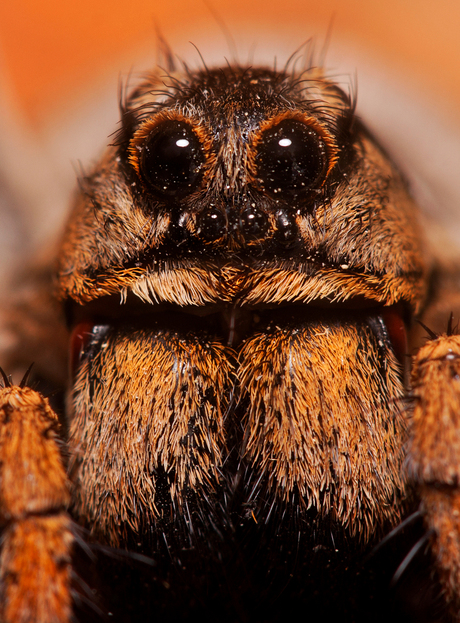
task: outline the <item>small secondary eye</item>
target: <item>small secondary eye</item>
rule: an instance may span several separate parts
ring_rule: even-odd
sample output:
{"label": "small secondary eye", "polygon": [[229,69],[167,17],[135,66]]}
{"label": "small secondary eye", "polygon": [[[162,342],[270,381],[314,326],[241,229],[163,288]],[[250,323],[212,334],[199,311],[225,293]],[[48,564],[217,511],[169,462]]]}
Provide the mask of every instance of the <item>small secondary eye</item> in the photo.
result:
{"label": "small secondary eye", "polygon": [[204,155],[200,141],[189,123],[179,120],[167,120],[154,128],[141,148],[142,152],[140,159],[140,172],[145,182],[158,194],[170,196],[183,196],[193,191],[200,178],[200,172],[204,162]]}
{"label": "small secondary eye", "polygon": [[265,190],[274,194],[286,192],[297,195],[309,190],[322,182],[327,163],[327,153],[323,139],[313,128],[299,120],[287,118],[263,132],[259,143],[256,158],[256,164],[259,178]]}

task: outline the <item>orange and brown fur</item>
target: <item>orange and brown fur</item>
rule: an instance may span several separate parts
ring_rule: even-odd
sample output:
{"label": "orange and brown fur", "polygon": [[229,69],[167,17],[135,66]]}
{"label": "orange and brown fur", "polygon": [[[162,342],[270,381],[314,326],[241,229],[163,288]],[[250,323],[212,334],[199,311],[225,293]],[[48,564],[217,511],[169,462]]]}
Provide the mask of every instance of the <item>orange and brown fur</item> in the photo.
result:
{"label": "orange and brown fur", "polygon": [[[351,99],[316,68],[299,73],[227,66],[221,69],[148,76],[122,106],[122,130],[94,169],[81,180],[79,195],[63,239],[56,268],[55,295],[64,304],[72,333],[73,380],[67,399],[69,473],[72,484],[71,516],[88,531],[88,539],[118,548],[133,547],[155,558],[162,539],[173,564],[184,569],[183,557],[193,561],[202,587],[206,557],[225,562],[235,546],[240,559],[250,534],[251,546],[268,525],[286,549],[293,548],[273,526],[276,521],[305,536],[307,557],[337,539],[344,551],[343,574],[360,551],[363,555],[385,531],[398,524],[414,503],[413,484],[418,487],[440,579],[449,604],[456,604],[460,594],[460,565],[457,449],[459,392],[456,365],[459,338],[450,335],[429,343],[419,354],[413,376],[413,415],[405,382],[406,333],[414,318],[430,308],[430,277],[434,262],[421,234],[416,207],[398,171],[356,117]],[[50,542],[65,562],[72,544],[70,520],[58,513],[67,504],[65,477],[55,501],[53,480],[62,469],[54,436],[42,460],[29,440],[25,455],[11,456],[3,441],[1,461],[12,460],[18,472],[39,473],[43,459],[57,465],[39,484],[46,501],[40,521],[52,522]],[[8,519],[1,569],[19,567],[17,584],[41,594],[27,574],[25,523],[31,520],[38,536],[44,529],[27,506],[16,512],[2,491],[2,516]],[[55,572],[52,561],[43,560],[43,570],[59,598],[49,605],[49,620],[70,621],[71,584],[66,562]],[[4,589],[4,612],[20,612],[23,607]],[[255,615],[239,603],[233,620]],[[29,425],[40,437],[40,406]],[[22,419],[6,424],[19,436]],[[302,571],[310,587],[316,562],[309,571]],[[251,557],[242,566],[251,579]],[[265,556],[263,544],[255,557]]]}

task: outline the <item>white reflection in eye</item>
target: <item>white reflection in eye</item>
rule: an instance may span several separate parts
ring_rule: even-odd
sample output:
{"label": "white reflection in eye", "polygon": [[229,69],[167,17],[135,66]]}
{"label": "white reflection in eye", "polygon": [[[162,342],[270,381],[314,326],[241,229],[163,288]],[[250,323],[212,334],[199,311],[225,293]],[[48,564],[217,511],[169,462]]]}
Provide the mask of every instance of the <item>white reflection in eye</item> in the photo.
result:
{"label": "white reflection in eye", "polygon": [[190,143],[189,144],[189,140],[185,139],[180,139],[176,141],[176,146],[182,148],[188,147]]}
{"label": "white reflection in eye", "polygon": [[287,147],[291,145],[292,143],[291,139],[285,138],[279,140],[279,146],[283,147]]}

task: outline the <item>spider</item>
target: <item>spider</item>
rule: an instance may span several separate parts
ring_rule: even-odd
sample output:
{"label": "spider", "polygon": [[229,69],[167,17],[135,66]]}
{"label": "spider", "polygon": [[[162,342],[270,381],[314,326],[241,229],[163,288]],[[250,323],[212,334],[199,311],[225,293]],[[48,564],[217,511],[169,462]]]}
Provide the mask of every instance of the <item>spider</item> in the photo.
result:
{"label": "spider", "polygon": [[[33,327],[40,324],[42,358],[54,365],[35,364],[35,382],[15,385],[4,371],[0,406],[1,620],[5,622],[136,621],[279,621],[294,616],[351,621],[457,620],[460,595],[459,452],[460,339],[448,318],[455,301],[456,269],[441,264],[423,236],[419,213],[404,178],[355,113],[355,101],[316,66],[299,70],[290,62],[281,70],[232,64],[214,69],[178,69],[169,55],[167,72],[154,70],[121,103],[121,127],[99,162],[80,178],[78,194],[53,269],[39,271],[35,299],[17,308],[14,323],[24,326],[24,314],[32,314],[24,340],[36,343]],[[66,366],[63,350],[69,351],[70,379],[62,408],[59,394],[43,397]],[[12,357],[2,364],[5,371],[17,361]],[[30,363],[30,348],[18,356]]]}

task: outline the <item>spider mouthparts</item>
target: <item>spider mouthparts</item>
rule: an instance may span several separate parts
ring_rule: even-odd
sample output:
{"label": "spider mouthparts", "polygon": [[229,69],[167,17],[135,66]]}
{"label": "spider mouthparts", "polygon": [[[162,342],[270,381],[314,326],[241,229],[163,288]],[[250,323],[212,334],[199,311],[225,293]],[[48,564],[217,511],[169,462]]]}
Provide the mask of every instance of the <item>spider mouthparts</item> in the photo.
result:
{"label": "spider mouthparts", "polygon": [[224,304],[180,307],[169,304],[154,305],[143,303],[136,297],[129,295],[122,304],[116,296],[104,297],[84,305],[72,305],[69,315],[73,327],[70,345],[70,357],[72,374],[76,371],[82,358],[95,348],[100,348],[101,340],[107,332],[140,329],[157,333],[166,331],[182,335],[192,334],[212,336],[227,348],[238,350],[245,340],[260,332],[269,332],[281,327],[295,327],[317,322],[333,325],[339,323],[367,323],[378,335],[379,343],[389,345],[404,369],[407,351],[406,318],[409,312],[403,304],[388,306],[376,306],[374,302],[358,299],[342,304],[319,301],[315,304],[297,304],[246,306]]}

